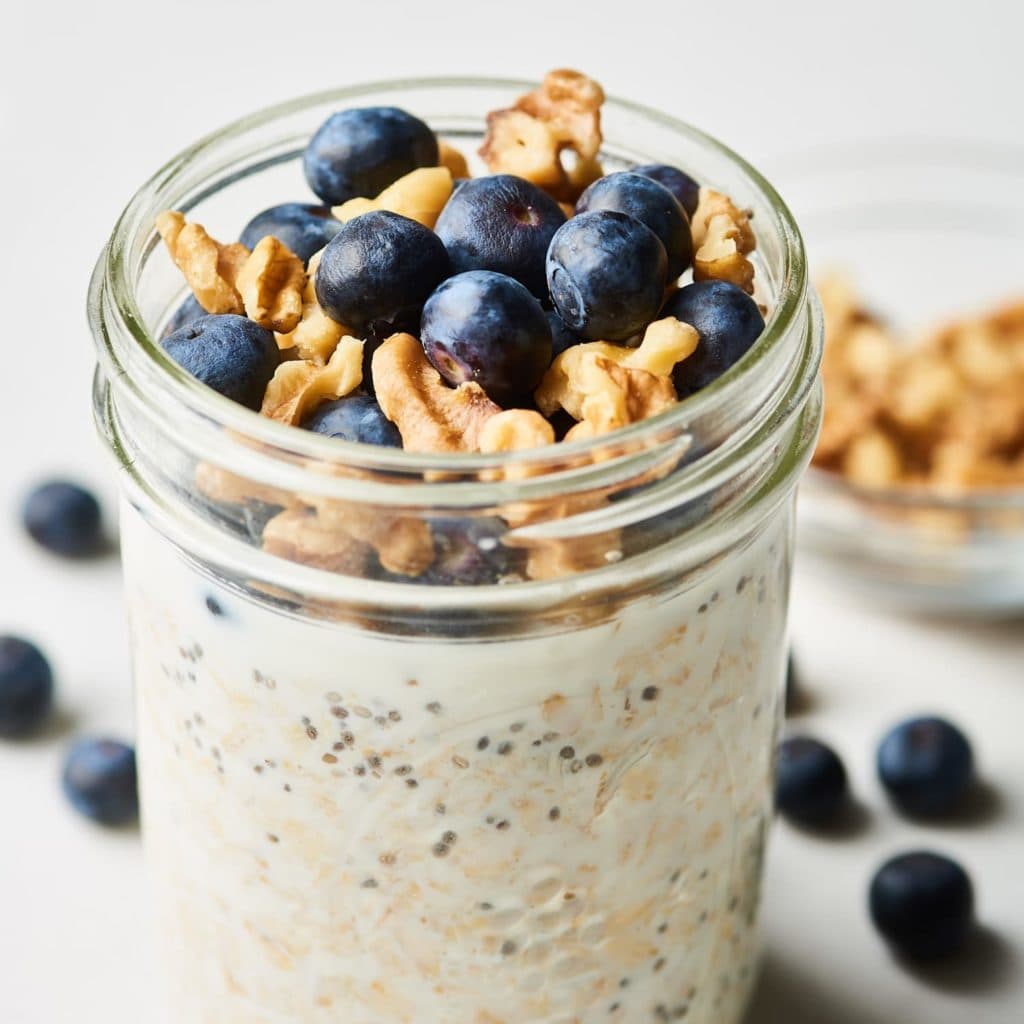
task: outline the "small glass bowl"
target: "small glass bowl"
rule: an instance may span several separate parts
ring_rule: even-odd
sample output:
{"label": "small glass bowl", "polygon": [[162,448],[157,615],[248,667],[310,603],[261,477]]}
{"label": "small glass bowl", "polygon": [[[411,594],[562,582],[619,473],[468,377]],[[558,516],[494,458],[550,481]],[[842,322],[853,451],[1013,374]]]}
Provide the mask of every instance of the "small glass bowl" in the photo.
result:
{"label": "small glass bowl", "polygon": [[[848,274],[864,303],[900,332],[911,332],[1024,298],[1024,150],[979,144],[879,141],[865,144],[827,147],[779,161],[767,169],[801,226],[816,277],[833,270]],[[829,472],[812,468],[801,486],[798,536],[807,564],[841,578],[875,602],[915,612],[984,615],[1014,614],[1024,610],[1024,489],[982,491],[951,497],[908,489],[864,490]]]}

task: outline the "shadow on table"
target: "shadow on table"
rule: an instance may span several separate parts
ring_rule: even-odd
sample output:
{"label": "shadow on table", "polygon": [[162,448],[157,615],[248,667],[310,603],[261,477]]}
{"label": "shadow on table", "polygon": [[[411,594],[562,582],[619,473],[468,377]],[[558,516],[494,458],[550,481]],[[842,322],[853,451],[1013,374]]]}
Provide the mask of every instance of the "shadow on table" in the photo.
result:
{"label": "shadow on table", "polygon": [[[869,1007],[860,1001],[855,1002],[828,990],[822,978],[814,973],[812,968],[804,969],[784,960],[769,951],[765,957],[759,982],[744,1024],[848,1024],[894,1024],[890,1020],[874,1015]],[[870,993],[865,993],[865,1000],[870,999]]]}
{"label": "shadow on table", "polygon": [[[828,990],[826,982],[809,967],[798,966],[769,951],[765,957],[760,978],[744,1024],[893,1024],[891,1019],[881,1016],[869,1006],[871,991],[866,988],[861,996],[842,995]],[[930,966],[910,963],[894,963],[892,970],[904,970],[924,985],[948,993],[976,996],[998,992],[1013,983],[1020,966],[1012,948],[999,934],[984,926],[979,926],[972,936],[966,949],[951,961]]]}

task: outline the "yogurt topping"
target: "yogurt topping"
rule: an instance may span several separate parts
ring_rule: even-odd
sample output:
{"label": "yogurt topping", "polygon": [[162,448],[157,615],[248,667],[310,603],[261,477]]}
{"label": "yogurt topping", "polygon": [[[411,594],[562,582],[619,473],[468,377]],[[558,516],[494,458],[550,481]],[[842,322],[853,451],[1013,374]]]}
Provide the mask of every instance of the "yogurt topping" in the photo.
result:
{"label": "yogurt topping", "polygon": [[542,637],[460,641],[386,636],[281,610],[222,587],[126,507],[121,524],[138,697],[140,765],[147,847],[169,970],[171,1019],[264,1024],[345,1020],[351,1024],[588,1024],[599,1021],[731,1024],[742,1014],[754,967],[761,864],[770,805],[770,768],[779,717],[790,549],[790,512],[778,511],[754,540],[691,577],[684,589],[621,607],[608,619]]}

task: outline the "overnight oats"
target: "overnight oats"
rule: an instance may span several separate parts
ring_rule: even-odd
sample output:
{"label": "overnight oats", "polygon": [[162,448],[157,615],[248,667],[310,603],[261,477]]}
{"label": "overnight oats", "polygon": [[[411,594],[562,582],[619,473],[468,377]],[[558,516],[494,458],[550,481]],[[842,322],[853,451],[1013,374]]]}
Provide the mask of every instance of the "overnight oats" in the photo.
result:
{"label": "overnight oats", "polygon": [[735,155],[689,127],[605,96],[593,79],[559,70],[538,86],[458,79],[371,86],[298,101],[238,123],[181,155],[139,192],[124,214],[94,275],[90,310],[98,342],[97,419],[123,470],[122,543],[137,695],[144,829],[171,1020],[185,1022],[412,1024],[587,1024],[598,1021],[739,1021],[756,971],[758,906],[785,655],[794,489],[818,436],[820,329],[794,224],[771,187]]}

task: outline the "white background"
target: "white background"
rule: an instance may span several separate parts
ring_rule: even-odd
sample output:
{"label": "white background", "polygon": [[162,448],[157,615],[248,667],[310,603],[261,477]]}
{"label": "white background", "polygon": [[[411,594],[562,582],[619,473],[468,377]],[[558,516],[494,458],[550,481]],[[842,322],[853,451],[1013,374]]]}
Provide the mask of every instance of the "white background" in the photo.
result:
{"label": "white background", "polygon": [[[610,92],[663,108],[716,134],[766,170],[788,152],[829,141],[886,137],[959,138],[1024,143],[1020,3],[785,2],[537,3],[238,0],[183,0],[167,3],[19,3],[0,23],[0,314],[0,629],[36,636],[54,656],[62,714],[47,738],[0,747],[0,908],[0,1020],[5,1024],[138,1024],[152,1019],[152,992],[142,918],[142,867],[136,835],[102,833],[77,820],[63,805],[57,784],[61,752],[73,730],[131,735],[131,697],[115,561],[69,568],[29,549],[16,530],[14,511],[21,492],[39,473],[70,472],[96,486],[112,508],[113,484],[90,425],[91,347],[82,309],[91,265],[122,205],[136,186],[179,147],[231,118],[291,95],[367,79],[424,74],[487,73],[536,77],[551,65],[577,65],[600,77]],[[750,1024],[1008,1024],[1024,1020],[1024,631],[1021,624],[950,624],[901,619],[847,603],[836,583],[797,573],[793,629],[814,704],[803,725],[833,740],[847,759],[865,814],[864,828],[843,839],[814,839],[780,826],[772,854],[767,901],[768,963]],[[985,929],[974,955],[956,968],[923,976],[897,969],[870,931],[862,904],[872,866],[890,851],[923,843],[951,850],[973,870]],[[918,709],[946,710],[969,728],[995,795],[980,820],[927,831],[903,824],[887,810],[869,771],[873,740],[896,715]]]}

